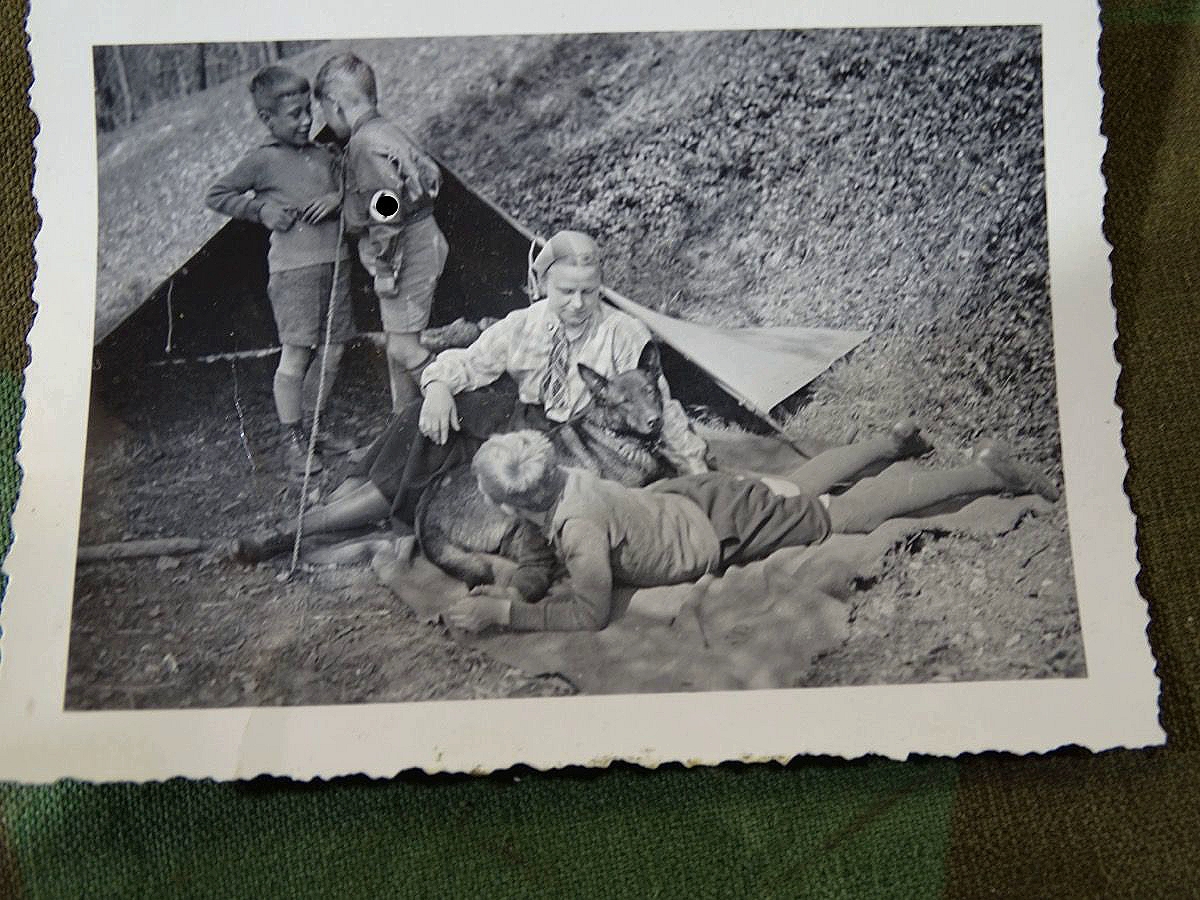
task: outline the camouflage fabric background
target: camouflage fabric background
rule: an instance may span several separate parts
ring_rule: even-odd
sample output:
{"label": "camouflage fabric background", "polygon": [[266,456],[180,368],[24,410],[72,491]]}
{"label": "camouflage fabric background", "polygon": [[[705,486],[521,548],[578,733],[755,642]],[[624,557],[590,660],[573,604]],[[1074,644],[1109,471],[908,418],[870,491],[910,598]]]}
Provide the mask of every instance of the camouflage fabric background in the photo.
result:
{"label": "camouflage fabric background", "polygon": [[[1109,143],[1107,216],[1124,373],[1120,389],[1131,469],[1128,486],[1139,521],[1142,588],[1152,603],[1151,638],[1163,680],[1162,717],[1170,739],[1166,749],[1093,755],[1067,749],[1037,759],[998,755],[894,762],[802,759],[787,767],[735,765],[703,770],[513,771],[485,778],[404,776],[384,782],[350,779],[320,785],[264,780],[241,784],[173,782],[141,786],[64,783],[46,787],[0,786],[0,897],[335,896],[562,896],[961,897],[1184,896],[1200,891],[1200,605],[1194,536],[1200,523],[1200,456],[1195,451],[1200,408],[1193,395],[1200,376],[1194,336],[1200,333],[1200,104],[1200,2],[1111,0],[1103,5],[1102,61]],[[21,415],[20,388],[31,316],[32,240],[36,222],[30,191],[33,119],[23,101],[30,79],[19,4],[5,0],[0,11],[0,157],[4,166],[0,326],[0,497],[5,527],[20,482],[13,458]]]}

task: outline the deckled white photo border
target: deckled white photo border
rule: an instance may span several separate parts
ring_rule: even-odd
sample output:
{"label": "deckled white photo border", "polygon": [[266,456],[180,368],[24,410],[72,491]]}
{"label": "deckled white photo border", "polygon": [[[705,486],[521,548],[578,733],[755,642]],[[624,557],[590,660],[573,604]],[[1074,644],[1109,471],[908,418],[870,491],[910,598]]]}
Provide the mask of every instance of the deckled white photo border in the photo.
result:
{"label": "deckled white photo border", "polygon": [[[1097,53],[1099,10],[1090,0],[1011,0],[965,4],[961,0],[726,3],[628,0],[591,4],[528,2],[449,4],[361,0],[348,7],[228,0],[189,4],[118,0],[82,5],[66,0],[33,0],[30,25],[35,80],[31,99],[40,123],[34,185],[43,225],[36,244],[38,270],[20,462],[25,475],[14,520],[15,544],[5,567],[11,579],[0,616],[0,778],[39,781],[68,776],[99,780],[151,780],[177,775],[226,779],[268,773],[304,778],[361,772],[384,777],[406,768],[484,772],[522,762],[538,768],[628,760],[647,765],[792,758],[799,754],[950,754],[982,750],[1044,751],[1069,743],[1095,749],[1161,743],[1157,681],[1146,637],[1147,609],[1135,586],[1134,520],[1122,487],[1126,467],[1114,394],[1117,376],[1107,245],[1102,237],[1101,106]],[[92,350],[96,241],[96,163],[91,46],[103,44],[553,32],[1036,24],[1042,25],[1051,285],[1067,504],[1088,674],[1081,679],[676,694],[187,711],[63,712]]]}

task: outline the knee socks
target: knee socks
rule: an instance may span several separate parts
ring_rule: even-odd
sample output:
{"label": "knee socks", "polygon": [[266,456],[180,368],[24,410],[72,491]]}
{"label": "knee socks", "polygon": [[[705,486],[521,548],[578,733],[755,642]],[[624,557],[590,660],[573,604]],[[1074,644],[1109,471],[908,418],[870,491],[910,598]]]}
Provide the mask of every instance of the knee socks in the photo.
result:
{"label": "knee socks", "polygon": [[281,370],[277,370],[274,376],[273,389],[276,408],[280,422],[287,427],[293,427],[299,425],[302,417],[302,398],[303,376]]}
{"label": "knee socks", "polygon": [[323,395],[317,398],[318,385],[320,380],[323,351],[319,350],[314,354],[303,380],[302,405],[304,411],[309,417],[318,407],[323,411],[336,381],[343,353],[343,344],[330,344],[328,358],[325,367],[325,379]]}

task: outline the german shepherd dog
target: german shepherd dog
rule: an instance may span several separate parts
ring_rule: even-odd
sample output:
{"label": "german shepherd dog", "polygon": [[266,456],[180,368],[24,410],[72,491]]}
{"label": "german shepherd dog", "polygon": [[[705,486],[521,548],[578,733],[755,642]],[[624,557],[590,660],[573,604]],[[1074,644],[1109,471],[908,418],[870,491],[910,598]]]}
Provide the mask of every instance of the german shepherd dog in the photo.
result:
{"label": "german shepherd dog", "polygon": [[[637,368],[609,379],[580,362],[577,367],[593,398],[577,416],[547,433],[561,465],[588,469],[607,479],[638,487],[677,473],[659,450],[663,415],[662,397],[658,385],[660,365],[657,347],[650,341],[642,352]],[[425,490],[416,510],[416,533],[424,556],[445,571],[472,586],[494,582],[501,560],[515,560],[521,529],[534,527],[489,502],[481,493],[469,464],[448,472]]]}

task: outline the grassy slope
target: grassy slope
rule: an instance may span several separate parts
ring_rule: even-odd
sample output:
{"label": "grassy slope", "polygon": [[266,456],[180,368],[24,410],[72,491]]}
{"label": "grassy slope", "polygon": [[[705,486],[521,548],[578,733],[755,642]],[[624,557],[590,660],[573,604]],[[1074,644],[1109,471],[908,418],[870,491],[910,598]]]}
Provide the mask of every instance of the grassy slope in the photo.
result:
{"label": "grassy slope", "polygon": [[533,55],[506,56],[452,105],[418,126],[434,148],[542,232],[569,225],[601,234],[607,247],[609,280],[647,304],[685,317],[729,323],[865,327],[876,331],[874,340],[815,387],[799,426],[835,438],[860,425],[877,425],[910,410],[928,419],[939,437],[966,444],[981,430],[1005,435],[1022,449],[1053,465],[1057,451],[1042,198],[1039,43],[1032,30],[942,30],[563,37],[537,47]]}

